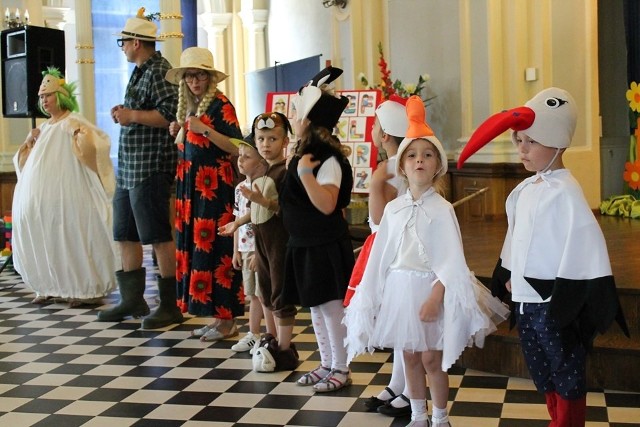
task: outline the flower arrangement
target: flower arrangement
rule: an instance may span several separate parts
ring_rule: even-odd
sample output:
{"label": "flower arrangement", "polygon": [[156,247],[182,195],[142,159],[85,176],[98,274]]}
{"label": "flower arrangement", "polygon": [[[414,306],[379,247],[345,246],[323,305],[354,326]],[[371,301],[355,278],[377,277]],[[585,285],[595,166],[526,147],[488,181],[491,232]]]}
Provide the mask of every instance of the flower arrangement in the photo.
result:
{"label": "flower arrangement", "polygon": [[629,161],[625,163],[625,171],[623,174],[623,178],[631,190],[631,194],[640,199],[640,147],[637,140],[640,139],[640,86],[635,82],[631,82],[630,87],[626,93],[626,97],[629,102],[631,128],[634,129],[633,134],[630,139]]}
{"label": "flower arrangement", "polygon": [[[430,79],[429,74],[423,74],[419,76],[416,84],[403,84],[398,78],[394,81],[391,77],[391,72],[385,59],[381,42],[377,45],[380,56],[378,64],[380,70],[381,78],[380,82],[376,85],[371,85],[363,72],[358,75],[360,82],[366,89],[377,89],[381,90],[383,99],[386,100],[392,95],[396,95],[407,99],[410,95],[417,95],[422,98],[422,92],[426,87]],[[423,100],[428,104],[435,96],[424,99]]]}
{"label": "flower arrangement", "polygon": [[623,179],[627,187],[625,192],[628,194],[612,196],[600,203],[600,210],[602,214],[613,215],[635,218],[640,218],[640,147],[637,140],[640,139],[640,86],[635,82],[631,82],[629,88],[626,92],[626,97],[629,103],[629,113],[631,133],[630,137],[629,156],[629,160],[625,164],[625,169],[623,173]]}

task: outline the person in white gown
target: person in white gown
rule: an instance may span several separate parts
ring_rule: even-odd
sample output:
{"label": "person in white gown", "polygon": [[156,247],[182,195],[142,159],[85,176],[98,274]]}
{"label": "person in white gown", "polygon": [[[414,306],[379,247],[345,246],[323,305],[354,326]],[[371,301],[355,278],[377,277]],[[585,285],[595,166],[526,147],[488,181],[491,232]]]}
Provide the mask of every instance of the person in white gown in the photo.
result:
{"label": "person in white gown", "polygon": [[50,118],[30,132],[13,159],[18,179],[13,198],[12,215],[13,225],[12,246],[14,267],[24,281],[36,294],[33,303],[40,304],[58,299],[66,300],[73,307],[85,304],[96,304],[115,287],[116,263],[119,259],[112,236],[112,218],[111,199],[115,186],[113,167],[109,157],[110,141],[108,135],[75,112],[78,108],[74,83],[66,83],[57,69],[51,68],[43,72],[44,78],[39,89],[39,109]]}

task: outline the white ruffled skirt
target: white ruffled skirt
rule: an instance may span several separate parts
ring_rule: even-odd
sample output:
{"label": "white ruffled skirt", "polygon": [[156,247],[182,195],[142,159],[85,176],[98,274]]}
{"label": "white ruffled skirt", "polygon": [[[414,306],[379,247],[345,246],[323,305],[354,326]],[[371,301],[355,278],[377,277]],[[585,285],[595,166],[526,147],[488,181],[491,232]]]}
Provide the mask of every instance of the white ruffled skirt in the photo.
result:
{"label": "white ruffled skirt", "polygon": [[425,322],[420,319],[420,310],[431,294],[433,283],[438,279],[433,272],[420,272],[405,270],[392,270],[388,273],[382,297],[380,309],[375,321],[374,330],[369,342],[372,347],[398,348],[407,351],[443,350],[443,335],[444,307],[442,306],[437,320],[430,322]]}

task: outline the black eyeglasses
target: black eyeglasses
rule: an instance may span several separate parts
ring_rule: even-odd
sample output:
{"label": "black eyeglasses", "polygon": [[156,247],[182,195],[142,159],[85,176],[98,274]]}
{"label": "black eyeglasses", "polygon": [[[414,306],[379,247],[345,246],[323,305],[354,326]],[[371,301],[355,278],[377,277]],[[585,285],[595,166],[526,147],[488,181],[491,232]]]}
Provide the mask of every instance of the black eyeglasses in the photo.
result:
{"label": "black eyeglasses", "polygon": [[199,81],[204,81],[208,79],[209,77],[209,73],[205,71],[197,71],[199,72],[191,73],[185,73],[184,76],[184,80],[189,83],[194,81],[195,78]]}
{"label": "black eyeglasses", "polygon": [[134,39],[130,38],[121,38],[116,40],[118,48],[119,47],[123,47],[124,43],[124,42],[129,41]]}

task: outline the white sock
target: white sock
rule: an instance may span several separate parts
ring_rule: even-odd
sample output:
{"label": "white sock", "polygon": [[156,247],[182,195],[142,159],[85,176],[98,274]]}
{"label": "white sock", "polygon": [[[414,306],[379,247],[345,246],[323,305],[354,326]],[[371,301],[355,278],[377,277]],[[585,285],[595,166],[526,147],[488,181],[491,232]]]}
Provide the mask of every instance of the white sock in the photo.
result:
{"label": "white sock", "polygon": [[432,422],[433,424],[442,423],[448,422],[448,413],[446,407],[443,409],[438,408],[434,406],[432,408]]}
{"label": "white sock", "polygon": [[312,322],[321,359],[321,366],[331,369],[332,365],[332,355],[329,337],[323,313],[319,306],[315,306],[310,308]]}
{"label": "white sock", "polygon": [[428,416],[427,415],[427,408],[426,399],[410,399],[411,410],[412,414],[411,415],[411,419],[417,421],[427,420]]}
{"label": "white sock", "polygon": [[[394,349],[394,353],[391,378],[388,387],[397,395],[404,392],[405,387],[404,364],[403,353],[403,349]],[[382,400],[387,400],[393,397],[385,388],[377,397]],[[407,403],[403,399],[402,403]]]}

